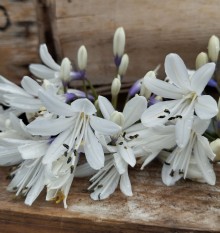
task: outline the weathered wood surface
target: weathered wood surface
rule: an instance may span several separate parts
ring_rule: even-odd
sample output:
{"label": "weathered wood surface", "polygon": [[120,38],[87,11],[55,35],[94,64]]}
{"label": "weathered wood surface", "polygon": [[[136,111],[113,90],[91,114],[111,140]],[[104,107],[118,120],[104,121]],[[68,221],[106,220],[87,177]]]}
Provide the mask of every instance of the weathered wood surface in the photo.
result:
{"label": "weathered wood surface", "polygon": [[[52,27],[53,41],[57,56],[60,59],[65,56],[69,57],[71,60],[75,60],[77,50],[81,44],[85,44],[88,49],[89,56],[88,71],[88,76],[94,83],[105,84],[110,83],[115,73],[115,68],[113,63],[112,46],[113,33],[118,26],[122,26],[126,29],[127,40],[126,51],[130,57],[130,65],[124,82],[130,82],[142,77],[148,71],[155,68],[159,64],[163,64],[166,54],[173,52],[180,54],[186,62],[189,68],[194,68],[195,58],[199,52],[206,50],[209,37],[214,34],[220,37],[220,16],[219,12],[220,6],[220,0],[214,0],[210,1],[204,0],[199,0],[195,1],[189,0],[182,1],[174,0],[105,0],[88,0],[84,1],[72,0],[51,0],[45,1],[52,23]],[[161,69],[160,76],[163,77],[163,69]]]}
{"label": "weathered wood surface", "polygon": [[204,184],[194,183],[189,181],[183,182],[179,182],[175,187],[167,187],[162,184],[160,174],[161,165],[156,162],[143,171],[136,170],[130,171],[134,197],[127,198],[118,191],[112,195],[110,199],[96,202],[91,200],[86,190],[89,183],[87,179],[79,179],[74,181],[68,200],[69,207],[66,211],[62,205],[44,201],[45,194],[41,195],[39,199],[34,203],[32,207],[25,206],[22,199],[14,199],[14,195],[5,191],[8,182],[5,178],[9,168],[0,169],[0,232],[4,233],[21,232],[27,232],[32,233],[39,232],[43,233],[54,232],[76,233],[85,232],[99,233],[104,232],[125,233],[146,232],[210,232],[220,232],[220,167],[216,165],[215,169],[217,173],[217,182],[216,186],[211,186]]}
{"label": "weathered wood surface", "polygon": [[34,2],[31,0],[22,1],[22,0],[17,1],[7,0],[1,0],[0,3],[0,74],[15,82],[19,83],[21,78],[25,75],[29,74],[28,71],[28,67],[29,63],[39,62],[38,55],[38,46],[39,42],[36,18],[36,12]]}

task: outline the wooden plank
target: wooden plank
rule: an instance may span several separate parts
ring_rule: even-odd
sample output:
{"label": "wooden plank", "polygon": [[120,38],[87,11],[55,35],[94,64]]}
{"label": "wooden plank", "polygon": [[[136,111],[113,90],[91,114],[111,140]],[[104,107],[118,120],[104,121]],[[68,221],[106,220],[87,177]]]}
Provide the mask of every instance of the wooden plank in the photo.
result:
{"label": "wooden plank", "polygon": [[[179,53],[186,62],[189,68],[194,68],[195,59],[197,54],[202,51],[206,50],[208,39],[213,33],[219,36],[220,26],[219,22],[220,20],[219,10],[220,2],[217,0],[208,1],[204,0],[191,1],[191,0],[182,1],[174,0],[109,0],[105,1],[99,0],[88,0],[84,1],[70,0],[59,1],[59,0],[50,1],[53,17],[56,24],[54,33],[55,43],[59,49],[57,54],[59,58],[66,56],[75,61],[77,48],[84,43],[88,49],[89,54],[88,75],[94,83],[110,83],[115,74],[112,51],[112,40],[114,31],[118,26],[122,26],[126,29],[127,40],[126,51],[130,57],[130,63],[125,82],[130,82],[142,77],[146,72],[154,68],[159,64],[163,64],[166,54],[173,52]],[[163,77],[162,69],[159,76]]]}
{"label": "wooden plank", "polygon": [[136,169],[130,171],[131,180],[134,196],[127,198],[117,190],[109,199],[102,201],[96,201],[91,200],[86,190],[89,184],[88,179],[75,179],[68,200],[69,207],[66,211],[61,204],[57,205],[53,203],[44,201],[45,197],[45,192],[41,195],[32,207],[25,206],[22,198],[15,200],[13,194],[5,191],[6,187],[9,181],[5,179],[9,168],[0,169],[0,232],[13,233],[16,228],[16,233],[24,232],[35,233],[40,231],[41,233],[56,232],[74,233],[87,232],[97,233],[106,232],[128,233],[135,232],[216,232],[220,232],[220,167],[215,167],[217,175],[217,182],[216,186],[211,186],[204,184],[194,183],[189,181],[183,182],[179,182],[175,187],[167,187],[162,184],[160,172],[161,165],[156,162],[143,171]]}
{"label": "wooden plank", "polygon": [[0,68],[0,74],[15,82],[19,83],[21,78],[25,75],[29,74],[28,70],[28,66],[30,63],[39,62],[38,55],[38,28],[36,20],[36,14],[33,0],[20,1],[16,0],[12,1],[5,0],[1,0],[0,7]]}

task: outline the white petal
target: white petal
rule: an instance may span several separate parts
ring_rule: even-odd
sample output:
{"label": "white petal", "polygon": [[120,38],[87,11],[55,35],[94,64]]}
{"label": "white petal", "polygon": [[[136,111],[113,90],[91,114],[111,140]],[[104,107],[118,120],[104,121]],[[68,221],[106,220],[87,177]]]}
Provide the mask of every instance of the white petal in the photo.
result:
{"label": "white petal", "polygon": [[113,135],[119,133],[121,131],[121,127],[114,123],[108,120],[100,118],[101,117],[91,116],[90,117],[90,124],[93,129],[104,135]]}
{"label": "white petal", "polygon": [[15,94],[23,96],[29,97],[31,96],[27,93],[20,87],[16,85],[12,85],[3,83],[0,86],[0,93],[1,91],[4,95],[4,93],[8,93]]}
{"label": "white petal", "polygon": [[152,77],[145,77],[144,80],[144,84],[149,90],[155,94],[160,96],[163,97],[171,99],[181,99],[184,94],[187,94],[183,90],[177,87],[172,84],[166,82]]}
{"label": "white petal", "polygon": [[196,103],[195,104],[195,111],[199,118],[202,119],[209,119],[213,117],[218,113],[218,109],[216,101],[210,96],[208,95],[198,96]]}
{"label": "white petal", "polygon": [[57,159],[62,155],[63,155],[66,150],[67,152],[67,148],[64,147],[63,144],[67,144],[68,146],[68,138],[69,138],[72,131],[72,129],[71,128],[66,130],[57,136],[53,141],[49,147],[42,161],[45,164],[50,164]]}
{"label": "white petal", "polygon": [[41,91],[40,89],[39,93],[39,97],[44,105],[47,109],[49,111],[58,115],[69,116],[73,116],[75,113],[75,111],[67,104],[63,102],[59,99],[57,95],[52,95],[50,92],[50,94],[45,91]]}
{"label": "white petal", "polygon": [[211,78],[215,70],[215,63],[208,63],[204,65],[197,70],[196,71],[191,78],[191,89],[197,93],[199,95],[201,94],[208,82]]}
{"label": "white petal", "polygon": [[[167,114],[163,111],[166,109],[167,109],[171,111],[172,108],[174,108],[179,105],[183,101],[179,100],[173,100],[171,101],[167,101],[159,102],[153,105],[146,109],[144,113],[142,114],[141,119],[142,124],[147,127],[151,127],[159,125],[162,125],[167,122],[168,118],[169,118],[173,115]],[[162,116],[164,116],[163,118],[159,118]]]}
{"label": "white petal", "polygon": [[89,126],[88,125],[84,144],[84,148],[85,154],[87,161],[93,169],[97,170],[104,166],[104,153],[101,145]]}
{"label": "white petal", "polygon": [[27,76],[24,76],[21,82],[21,84],[25,91],[29,93],[30,95],[34,96],[38,96],[38,90],[41,89],[41,86],[35,81],[31,78]]}
{"label": "white petal", "polygon": [[188,72],[186,67],[182,59],[176,54],[170,53],[172,54],[167,55],[165,59],[165,71],[168,77],[174,84],[180,88],[187,89],[189,89],[190,85],[190,82]]}
{"label": "white petal", "polygon": [[28,97],[17,95],[9,94],[5,94],[4,97],[6,102],[10,104],[10,106],[21,111],[26,112],[35,112],[39,110],[39,109],[42,105],[41,101],[32,97]]}
{"label": "white petal", "polygon": [[176,141],[177,145],[181,148],[184,148],[187,144],[189,141],[191,131],[193,120],[194,119],[190,116],[187,116],[186,118],[178,120],[175,127],[176,135]]}
{"label": "white petal", "polygon": [[149,164],[155,157],[156,159],[156,157],[159,153],[161,151],[155,151],[148,156],[147,157],[141,167],[141,170],[143,170],[145,166]]}
{"label": "white petal", "polygon": [[123,159],[131,166],[134,167],[136,163],[135,155],[134,154],[131,148],[127,147],[123,145],[118,145],[117,148],[118,148],[118,152]]}
{"label": "white petal", "polygon": [[75,177],[88,177],[93,175],[98,171],[93,169],[89,166],[89,164],[87,163],[83,163],[85,164],[82,164],[78,166],[77,167],[75,173]]}
{"label": "white petal", "polygon": [[23,145],[19,146],[18,149],[23,159],[29,159],[40,158],[40,157],[45,155],[48,147],[47,141],[30,141],[30,143]]}
{"label": "white petal", "polygon": [[72,102],[71,106],[73,110],[74,109],[75,112],[83,112],[87,115],[93,115],[97,111],[95,107],[89,100],[84,98],[85,99],[78,99],[73,102]]}
{"label": "white petal", "polygon": [[63,118],[51,119],[47,119],[37,118],[37,119],[33,121],[28,125],[27,124],[28,133],[29,131],[32,135],[51,136],[56,135],[63,131],[64,131],[69,128],[72,124],[73,123],[73,119],[71,118]]}
{"label": "white petal", "polygon": [[110,101],[105,97],[101,96],[98,97],[98,102],[100,110],[101,110],[102,114],[103,115],[105,119],[109,120],[111,115],[115,110],[112,105]]}
{"label": "white petal", "polygon": [[116,168],[120,175],[121,174],[122,174],[126,172],[127,168],[127,164],[118,153],[114,153],[113,155],[114,159],[114,164]]}
{"label": "white petal", "polygon": [[128,171],[125,172],[125,173],[121,175],[120,182],[120,189],[124,195],[128,196],[132,196],[133,195],[130,181],[128,174]]}
{"label": "white petal", "polygon": [[205,132],[209,125],[211,121],[211,119],[203,120],[202,120],[198,117],[194,117],[193,126],[193,130],[197,133],[201,135]]}
{"label": "white petal", "polygon": [[214,154],[212,148],[211,150],[210,144],[207,138],[203,136],[199,135],[197,135],[197,139],[199,144],[202,145],[202,146],[207,157],[212,161],[213,161],[216,155]]}
{"label": "white petal", "polygon": [[57,71],[52,70],[49,68],[43,65],[39,64],[31,64],[29,67],[31,73],[35,75],[37,77],[43,79],[54,79],[57,75],[56,76],[57,72]]}
{"label": "white petal", "polygon": [[60,70],[60,66],[56,63],[49,53],[47,48],[46,44],[41,44],[40,47],[40,56],[43,62],[52,69],[58,71]]}
{"label": "white petal", "polygon": [[125,107],[124,108],[123,113],[125,120],[125,122],[123,128],[125,129],[130,126],[134,123],[141,119],[140,118],[142,114],[147,108],[147,103],[146,98],[145,98],[142,96],[138,96],[134,97],[126,103]]}
{"label": "white petal", "polygon": [[207,183],[211,185],[215,185],[216,181],[216,177],[215,173],[213,169],[213,165],[210,162],[207,156],[204,151],[204,148],[203,143],[202,145],[200,141],[195,142],[194,151],[195,160],[203,175]]}
{"label": "white petal", "polygon": [[32,204],[36,199],[39,195],[43,189],[45,185],[45,179],[44,174],[41,170],[42,173],[39,178],[38,178],[36,182],[32,187],[30,191],[29,191],[25,200],[25,204],[29,205],[33,205]]}

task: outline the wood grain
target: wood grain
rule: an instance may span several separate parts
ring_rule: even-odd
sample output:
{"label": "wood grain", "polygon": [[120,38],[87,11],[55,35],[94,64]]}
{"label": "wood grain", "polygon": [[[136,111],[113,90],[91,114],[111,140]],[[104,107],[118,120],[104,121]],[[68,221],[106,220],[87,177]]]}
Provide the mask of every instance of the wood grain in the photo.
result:
{"label": "wood grain", "polygon": [[[70,0],[50,0],[48,6],[53,19],[54,37],[54,42],[57,49],[57,57],[60,59],[65,56],[75,60],[77,50],[81,44],[85,44],[89,52],[88,75],[91,80],[95,83],[110,83],[115,74],[115,68],[113,63],[112,46],[112,40],[114,31],[118,26],[122,26],[126,29],[127,40],[126,51],[129,55],[130,59],[130,65],[124,82],[130,82],[142,77],[148,71],[155,68],[159,64],[163,65],[166,54],[173,52],[180,54],[189,68],[194,68],[195,58],[199,52],[206,50],[209,37],[213,34],[220,36],[220,17],[219,10],[220,4],[219,0],[214,0],[210,1],[202,0],[193,1],[189,0],[182,1],[174,0],[109,0],[105,1],[99,0],[88,0],[84,1]],[[160,72],[160,77],[163,77],[163,68]]]}
{"label": "wood grain", "polygon": [[216,165],[215,169],[217,173],[217,182],[216,186],[211,186],[204,184],[194,183],[190,181],[182,181],[173,187],[167,187],[162,184],[160,174],[161,165],[156,162],[143,171],[137,169],[130,171],[131,180],[133,189],[133,197],[127,198],[117,190],[110,199],[95,202],[90,199],[86,189],[88,185],[87,179],[75,179],[71,189],[68,201],[69,207],[66,211],[61,204],[58,205],[53,203],[44,201],[45,194],[41,195],[32,207],[25,206],[22,199],[14,199],[14,195],[5,191],[8,182],[5,178],[8,170],[7,168],[0,170],[0,232],[10,233],[14,232],[18,233],[23,232],[35,233],[40,231],[41,233],[56,232],[75,233],[86,232],[99,233],[103,232],[108,233],[112,232],[116,233],[129,232],[127,233],[143,232],[220,232],[220,167]]}
{"label": "wood grain", "polygon": [[38,43],[39,45],[36,17],[36,13],[33,0],[17,1],[1,0],[0,5],[0,74],[17,83],[19,83],[23,76],[29,74],[28,70],[28,66],[30,63],[39,62],[38,55]]}

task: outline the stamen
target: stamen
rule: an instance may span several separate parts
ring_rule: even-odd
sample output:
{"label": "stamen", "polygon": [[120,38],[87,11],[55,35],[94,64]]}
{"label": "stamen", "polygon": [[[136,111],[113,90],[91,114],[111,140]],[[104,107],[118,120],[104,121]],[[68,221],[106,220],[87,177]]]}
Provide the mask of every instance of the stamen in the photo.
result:
{"label": "stamen", "polygon": [[165,109],[164,112],[170,114],[170,111],[167,109]]}
{"label": "stamen", "polygon": [[165,161],[164,164],[169,165],[171,164]]}
{"label": "stamen", "polygon": [[62,145],[68,150],[69,149],[69,145],[65,144]]}
{"label": "stamen", "polygon": [[174,170],[171,170],[170,176],[173,177],[174,175]]}
{"label": "stamen", "polygon": [[167,116],[164,115],[160,115],[162,116],[158,116],[158,118],[165,118]]}
{"label": "stamen", "polygon": [[72,165],[71,164],[70,170],[71,174],[72,174],[74,170],[74,166]]}
{"label": "stamen", "polygon": [[72,161],[72,157],[69,157],[67,161],[67,164],[71,162]]}

